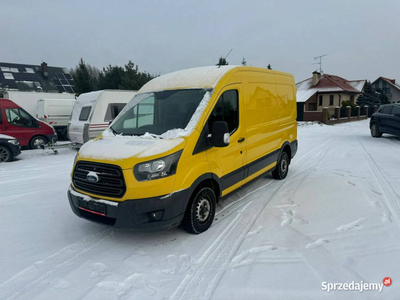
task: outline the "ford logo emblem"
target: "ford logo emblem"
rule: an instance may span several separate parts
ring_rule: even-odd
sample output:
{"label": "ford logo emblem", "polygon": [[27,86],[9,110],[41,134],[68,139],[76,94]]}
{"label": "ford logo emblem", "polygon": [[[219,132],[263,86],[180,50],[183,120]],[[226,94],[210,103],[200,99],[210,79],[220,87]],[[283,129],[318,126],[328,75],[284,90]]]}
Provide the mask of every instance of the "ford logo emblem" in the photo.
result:
{"label": "ford logo emblem", "polygon": [[95,183],[99,182],[100,179],[99,178],[97,174],[98,173],[93,172],[89,172],[86,177],[87,181],[92,182],[90,183]]}

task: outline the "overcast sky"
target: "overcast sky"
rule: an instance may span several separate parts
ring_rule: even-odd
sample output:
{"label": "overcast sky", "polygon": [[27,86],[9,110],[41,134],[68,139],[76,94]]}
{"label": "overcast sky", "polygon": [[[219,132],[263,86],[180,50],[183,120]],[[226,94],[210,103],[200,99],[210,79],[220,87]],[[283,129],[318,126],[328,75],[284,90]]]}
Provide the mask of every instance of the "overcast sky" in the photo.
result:
{"label": "overcast sky", "polygon": [[220,55],[224,56],[233,48],[227,59],[230,64],[240,64],[244,56],[249,65],[261,67],[271,64],[273,69],[294,74],[296,82],[309,78],[318,65],[313,65],[315,56],[326,54],[322,67],[325,73],[338,75],[348,79],[366,79],[373,80],[380,76],[400,79],[400,1],[376,0],[295,1],[250,0],[198,1],[186,0],[156,1],[152,0],[110,1],[79,1],[77,6],[73,1],[16,1],[2,1],[1,8],[0,45],[0,61],[17,63],[40,64],[42,60],[53,66],[74,67],[82,56],[87,63],[100,68],[109,64],[122,66],[130,60],[139,65],[139,69],[154,74],[162,74],[182,69],[216,64]]}

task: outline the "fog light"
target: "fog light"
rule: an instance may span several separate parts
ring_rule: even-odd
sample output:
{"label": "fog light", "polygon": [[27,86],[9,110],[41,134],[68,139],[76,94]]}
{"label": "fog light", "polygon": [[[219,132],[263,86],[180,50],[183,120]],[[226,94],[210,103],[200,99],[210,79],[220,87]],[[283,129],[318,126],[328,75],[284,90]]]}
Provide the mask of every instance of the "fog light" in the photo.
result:
{"label": "fog light", "polygon": [[149,212],[149,217],[151,221],[158,221],[162,219],[163,218],[164,210],[159,210],[157,211]]}

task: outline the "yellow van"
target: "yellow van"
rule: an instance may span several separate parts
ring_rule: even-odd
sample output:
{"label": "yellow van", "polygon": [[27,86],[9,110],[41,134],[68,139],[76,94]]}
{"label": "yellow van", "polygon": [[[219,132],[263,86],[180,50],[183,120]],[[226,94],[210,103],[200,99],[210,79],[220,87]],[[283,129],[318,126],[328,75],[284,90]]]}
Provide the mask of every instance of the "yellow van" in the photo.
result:
{"label": "yellow van", "polygon": [[288,175],[289,165],[297,150],[296,93],[294,77],[290,74],[260,68],[243,66],[213,66],[184,70],[160,76],[148,82],[128,104],[103,134],[83,145],[77,155],[71,176],[72,183],[68,191],[69,202],[74,213],[80,217],[93,221],[118,227],[141,228],[170,228],[182,223],[189,232],[198,234],[208,229],[212,224],[219,199],[266,172],[271,172],[275,179],[283,179]]}

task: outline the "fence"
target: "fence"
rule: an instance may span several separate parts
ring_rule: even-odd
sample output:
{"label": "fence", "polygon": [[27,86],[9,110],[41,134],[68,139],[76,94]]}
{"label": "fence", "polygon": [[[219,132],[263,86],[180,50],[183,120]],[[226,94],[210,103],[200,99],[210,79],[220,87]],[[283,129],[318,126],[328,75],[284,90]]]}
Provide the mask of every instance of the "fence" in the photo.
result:
{"label": "fence", "polygon": [[[303,118],[304,121],[318,121],[328,125],[332,125],[340,123],[350,122],[355,121],[368,119],[368,113],[369,109],[368,106],[363,107],[362,112],[359,106],[356,107],[356,116],[351,116],[351,107],[347,105],[346,112],[346,116],[341,116],[341,111],[338,105],[335,109],[335,113],[336,119],[330,119],[328,109],[327,107],[324,107],[322,111],[304,111]],[[378,106],[373,106],[373,112],[377,112]]]}

